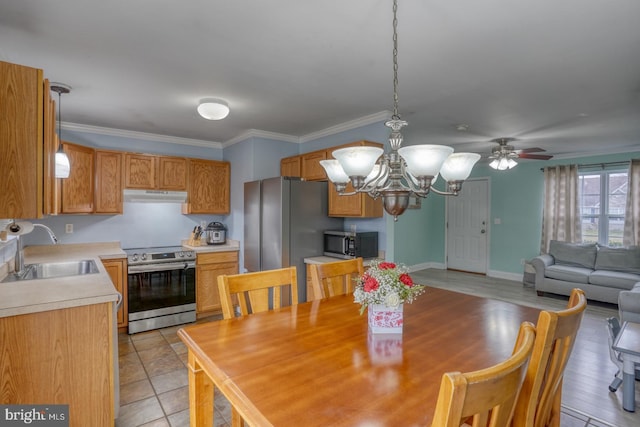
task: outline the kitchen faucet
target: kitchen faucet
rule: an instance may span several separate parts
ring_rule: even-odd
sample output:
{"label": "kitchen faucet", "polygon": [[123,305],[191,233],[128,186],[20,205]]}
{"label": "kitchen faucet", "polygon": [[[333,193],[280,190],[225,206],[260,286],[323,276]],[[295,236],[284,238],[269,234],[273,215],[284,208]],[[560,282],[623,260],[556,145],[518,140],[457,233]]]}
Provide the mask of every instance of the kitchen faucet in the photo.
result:
{"label": "kitchen faucet", "polygon": [[24,269],[24,250],[21,235],[31,233],[36,226],[46,230],[53,244],[58,244],[58,240],[54,233],[48,226],[41,224],[34,224],[27,222],[21,222],[17,223],[15,220],[5,228],[16,237],[16,253],[14,259],[14,274],[20,275]]}

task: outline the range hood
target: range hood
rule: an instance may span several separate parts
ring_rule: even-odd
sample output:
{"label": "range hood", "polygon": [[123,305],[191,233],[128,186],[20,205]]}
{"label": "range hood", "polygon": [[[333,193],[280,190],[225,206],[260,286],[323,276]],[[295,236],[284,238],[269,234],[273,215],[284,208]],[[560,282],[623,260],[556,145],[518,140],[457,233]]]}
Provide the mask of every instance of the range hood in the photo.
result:
{"label": "range hood", "polygon": [[186,202],[188,192],[182,191],[145,190],[125,189],[123,193],[124,198],[124,202],[155,203],[182,203]]}

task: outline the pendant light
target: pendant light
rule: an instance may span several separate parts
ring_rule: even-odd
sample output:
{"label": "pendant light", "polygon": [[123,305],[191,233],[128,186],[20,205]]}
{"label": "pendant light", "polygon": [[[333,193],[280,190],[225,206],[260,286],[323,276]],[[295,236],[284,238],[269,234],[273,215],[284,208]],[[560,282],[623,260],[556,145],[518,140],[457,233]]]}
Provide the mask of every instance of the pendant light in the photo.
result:
{"label": "pendant light", "polygon": [[68,178],[70,173],[70,164],[69,159],[63,148],[61,136],[61,126],[62,122],[61,117],[61,95],[64,94],[70,93],[71,86],[61,83],[51,83],[50,89],[58,94],[58,148],[55,154],[55,178]]}

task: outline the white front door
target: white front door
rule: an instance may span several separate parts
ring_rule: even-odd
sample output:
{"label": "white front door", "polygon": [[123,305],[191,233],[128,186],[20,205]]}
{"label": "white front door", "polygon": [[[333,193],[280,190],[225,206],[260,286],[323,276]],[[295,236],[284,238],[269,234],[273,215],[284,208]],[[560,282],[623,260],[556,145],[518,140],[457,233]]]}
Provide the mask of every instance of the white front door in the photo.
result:
{"label": "white front door", "polygon": [[488,179],[483,179],[465,181],[458,196],[447,198],[447,268],[471,272],[486,274],[487,270],[488,230]]}

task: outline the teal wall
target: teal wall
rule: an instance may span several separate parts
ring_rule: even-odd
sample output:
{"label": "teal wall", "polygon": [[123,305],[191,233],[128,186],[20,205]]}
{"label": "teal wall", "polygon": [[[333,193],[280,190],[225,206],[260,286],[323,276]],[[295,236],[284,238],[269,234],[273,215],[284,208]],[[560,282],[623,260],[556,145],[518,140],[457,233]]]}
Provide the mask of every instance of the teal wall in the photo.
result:
{"label": "teal wall", "polygon": [[[489,272],[522,274],[521,259],[529,259],[539,254],[542,224],[542,210],[544,186],[542,167],[559,164],[585,164],[624,161],[640,157],[640,151],[630,153],[561,159],[553,159],[549,161],[521,161],[514,169],[506,171],[495,171],[483,163],[476,165],[470,178],[488,178],[490,191],[489,223],[490,227],[489,252]],[[421,263],[445,263],[445,245],[446,198],[432,193],[424,202],[420,214],[409,211],[400,217],[394,228],[393,251],[395,261],[413,265]],[[501,224],[493,224],[496,218],[500,219]]]}

